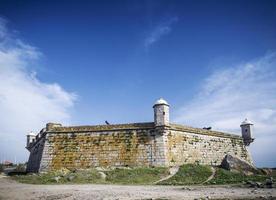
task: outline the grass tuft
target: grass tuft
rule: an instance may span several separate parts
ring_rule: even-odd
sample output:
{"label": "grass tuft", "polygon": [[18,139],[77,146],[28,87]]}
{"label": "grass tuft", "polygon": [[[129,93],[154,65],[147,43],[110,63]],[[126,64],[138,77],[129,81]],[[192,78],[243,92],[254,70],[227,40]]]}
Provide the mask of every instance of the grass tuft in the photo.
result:
{"label": "grass tuft", "polygon": [[[169,171],[168,168],[162,167],[139,167],[135,168],[117,168],[106,171],[100,170],[93,168],[85,170],[78,170],[74,172],[64,169],[46,173],[22,175],[14,175],[12,178],[22,183],[37,184],[83,184],[87,183],[102,184],[113,184],[144,185],[153,184],[157,181],[169,175]],[[211,167],[206,165],[185,164],[185,165],[180,166],[179,171],[172,177],[157,184],[162,185],[186,185],[201,184],[208,179],[208,178],[212,173]],[[225,170],[221,168],[216,168],[215,177],[205,184],[234,184],[243,183],[247,181],[261,182],[264,183],[268,177],[273,176],[276,180],[276,175],[274,171],[269,175],[255,175],[247,176],[241,173]]]}
{"label": "grass tuft", "polygon": [[121,169],[119,168],[108,171],[104,171],[106,178],[104,179],[101,175],[98,170],[94,169],[94,168],[86,170],[79,170],[75,172],[69,172],[71,171],[64,172],[64,170],[60,170],[46,173],[15,176],[12,176],[13,179],[17,181],[22,183],[37,184],[83,184],[87,183],[102,184],[141,184],[139,185],[151,184],[156,181],[169,174],[168,168],[162,167],[147,168],[147,167],[139,168],[128,168],[130,169],[123,168]]}
{"label": "grass tuft", "polygon": [[157,184],[164,185],[187,185],[198,184],[204,182],[212,173],[211,167],[206,165],[198,165],[190,164],[187,164],[180,166],[179,171],[174,176],[169,179],[163,181]]}
{"label": "grass tuft", "polygon": [[117,169],[107,172],[107,176],[106,180],[110,183],[125,184],[151,184],[156,181],[161,179],[163,177],[169,175],[169,172],[167,168],[163,167],[148,168],[144,168],[140,167],[142,168],[128,169]]}
{"label": "grass tuft", "polygon": [[[103,180],[102,180],[100,175],[97,170],[93,169],[88,169],[90,170],[81,170],[74,173],[74,172],[63,173],[59,171],[55,171],[46,173],[34,174],[22,175],[16,176],[12,176],[12,178],[19,182],[23,183],[36,184],[56,184],[77,183],[103,183]],[[72,180],[69,179],[72,178]]]}
{"label": "grass tuft", "polygon": [[234,172],[226,170],[221,168],[217,168],[216,171],[214,178],[207,183],[208,184],[229,184],[242,183],[247,181],[264,182],[268,177],[269,176],[263,175],[245,175],[239,172]]}

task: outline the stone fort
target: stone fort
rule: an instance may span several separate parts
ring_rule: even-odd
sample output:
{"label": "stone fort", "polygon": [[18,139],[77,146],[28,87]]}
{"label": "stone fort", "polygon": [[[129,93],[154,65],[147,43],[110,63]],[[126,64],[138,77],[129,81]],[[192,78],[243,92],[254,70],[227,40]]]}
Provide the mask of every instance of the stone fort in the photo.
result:
{"label": "stone fort", "polygon": [[174,166],[189,163],[193,163],[213,165],[219,165],[226,154],[232,154],[252,164],[252,159],[246,147],[253,141],[251,136],[252,132],[252,123],[246,119],[241,125],[241,136],[212,130],[204,128],[195,128],[177,124],[170,123],[169,116],[169,104],[163,99],[158,99],[153,106],[154,112],[154,122],[124,124],[85,126],[62,126],[61,124],[49,123],[37,134],[31,133],[27,135],[27,149],[30,153],[27,168],[27,172],[38,172],[56,170],[61,168],[76,169],[80,169],[99,166],[103,167],[140,166]]}

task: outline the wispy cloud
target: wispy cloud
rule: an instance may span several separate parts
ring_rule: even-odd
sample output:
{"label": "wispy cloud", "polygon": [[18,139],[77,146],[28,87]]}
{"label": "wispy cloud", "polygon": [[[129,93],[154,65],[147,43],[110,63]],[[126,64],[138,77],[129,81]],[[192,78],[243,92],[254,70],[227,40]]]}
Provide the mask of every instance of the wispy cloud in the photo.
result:
{"label": "wispy cloud", "polygon": [[263,57],[250,62],[240,64],[234,67],[222,69],[214,72],[205,80],[201,89],[197,96],[187,105],[180,109],[175,119],[178,122],[199,127],[211,126],[215,129],[232,132],[240,134],[240,124],[243,119],[247,117],[254,122],[254,136],[256,139],[250,148],[254,159],[258,165],[263,165],[276,166],[276,151],[275,144],[271,141],[276,141],[276,76],[275,72],[276,60],[276,51]]}
{"label": "wispy cloud", "polygon": [[36,76],[36,72],[32,70],[32,66],[42,55],[36,48],[23,42],[18,38],[11,34],[6,25],[6,20],[0,18],[0,113],[0,155],[1,159],[13,159],[15,155],[21,161],[27,158],[27,152],[24,148],[26,139],[25,136],[30,130],[39,131],[48,121],[64,122],[68,122],[70,118],[69,108],[73,106],[77,95],[75,95],[66,91],[57,83],[45,83],[39,80]]}
{"label": "wispy cloud", "polygon": [[155,27],[151,31],[148,36],[144,41],[144,45],[147,50],[151,45],[152,45],[158,41],[165,35],[169,34],[170,33],[172,29],[172,25],[178,21],[178,18],[176,17],[172,17],[164,21]]}

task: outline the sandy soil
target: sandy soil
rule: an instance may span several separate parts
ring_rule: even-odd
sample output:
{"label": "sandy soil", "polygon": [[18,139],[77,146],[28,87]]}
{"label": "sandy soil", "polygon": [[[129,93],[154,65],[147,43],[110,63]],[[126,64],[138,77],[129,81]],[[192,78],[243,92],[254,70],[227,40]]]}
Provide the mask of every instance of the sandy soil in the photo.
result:
{"label": "sandy soil", "polygon": [[173,200],[186,199],[192,199],[207,198],[214,199],[218,198],[239,199],[262,197],[259,199],[271,199],[272,197],[276,199],[276,189],[263,189],[245,188],[225,186],[131,186],[109,185],[93,185],[95,184],[87,185],[39,185],[21,184],[7,178],[1,177],[0,180],[0,199],[3,200],[46,200],[57,200],[61,199],[68,200],[78,199],[83,200],[101,200],[116,199],[120,200],[131,199],[154,199],[161,198]]}

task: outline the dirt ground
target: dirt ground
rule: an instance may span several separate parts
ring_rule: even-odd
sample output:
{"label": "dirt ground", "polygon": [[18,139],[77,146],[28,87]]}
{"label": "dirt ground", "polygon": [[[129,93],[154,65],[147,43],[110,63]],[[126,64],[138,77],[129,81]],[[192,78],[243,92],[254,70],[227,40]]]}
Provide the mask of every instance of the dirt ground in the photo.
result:
{"label": "dirt ground", "polygon": [[138,186],[104,185],[96,185],[92,184],[88,185],[40,185],[22,184],[4,177],[0,177],[0,200],[61,200],[111,200],[140,199],[144,200],[149,199],[167,199],[171,200],[188,199],[198,199],[202,198],[211,199],[220,199],[224,198],[229,199],[276,199],[276,189],[263,189],[246,188],[227,186]]}

